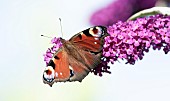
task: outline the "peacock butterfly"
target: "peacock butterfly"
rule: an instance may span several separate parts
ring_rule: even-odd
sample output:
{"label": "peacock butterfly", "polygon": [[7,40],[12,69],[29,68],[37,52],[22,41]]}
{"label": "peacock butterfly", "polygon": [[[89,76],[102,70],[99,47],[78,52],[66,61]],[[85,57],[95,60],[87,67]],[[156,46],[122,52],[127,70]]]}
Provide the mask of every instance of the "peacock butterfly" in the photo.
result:
{"label": "peacock butterfly", "polygon": [[67,40],[60,38],[54,38],[51,42],[55,44],[51,49],[49,48],[44,56],[45,56],[44,60],[45,60],[47,65],[43,73],[43,82],[51,86],[56,82],[77,81],[81,82],[88,74],[91,70],[98,66],[101,62],[102,49],[104,42],[104,37],[107,36],[107,32],[106,27],[102,26],[96,26],[87,29],[74,35],[71,39]]}

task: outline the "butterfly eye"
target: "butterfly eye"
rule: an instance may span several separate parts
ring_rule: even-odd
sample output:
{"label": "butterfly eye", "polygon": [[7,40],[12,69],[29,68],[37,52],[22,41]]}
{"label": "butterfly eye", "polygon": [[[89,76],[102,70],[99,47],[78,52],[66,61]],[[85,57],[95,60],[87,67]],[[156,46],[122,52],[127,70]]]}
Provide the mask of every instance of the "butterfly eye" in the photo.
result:
{"label": "butterfly eye", "polygon": [[46,67],[45,71],[44,69],[43,79],[48,82],[52,82],[54,79],[54,70],[51,66],[47,66],[49,67]]}

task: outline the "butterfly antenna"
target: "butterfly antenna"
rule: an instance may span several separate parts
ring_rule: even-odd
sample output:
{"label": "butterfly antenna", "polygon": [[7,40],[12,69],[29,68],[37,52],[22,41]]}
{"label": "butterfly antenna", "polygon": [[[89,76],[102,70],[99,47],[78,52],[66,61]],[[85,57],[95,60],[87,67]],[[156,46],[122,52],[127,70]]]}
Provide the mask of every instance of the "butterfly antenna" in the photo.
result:
{"label": "butterfly antenna", "polygon": [[59,18],[60,22],[60,26],[62,35],[63,38],[63,33],[62,29],[61,18]]}
{"label": "butterfly antenna", "polygon": [[53,38],[48,36],[43,35],[40,35],[47,38]]}

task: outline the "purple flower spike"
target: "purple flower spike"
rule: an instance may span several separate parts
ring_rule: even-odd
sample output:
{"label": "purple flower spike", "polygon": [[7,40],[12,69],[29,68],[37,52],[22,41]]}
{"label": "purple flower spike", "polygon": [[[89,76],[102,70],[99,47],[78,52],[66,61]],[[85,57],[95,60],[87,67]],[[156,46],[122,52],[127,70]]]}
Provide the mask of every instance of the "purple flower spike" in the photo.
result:
{"label": "purple flower spike", "polygon": [[55,53],[62,45],[61,40],[60,42],[60,38],[58,38],[54,37],[51,41],[51,43],[54,45],[50,48],[47,49],[49,50],[47,50],[45,55],[44,53],[44,60],[46,63],[47,66],[49,62],[52,58]]}
{"label": "purple flower spike", "polygon": [[104,41],[102,63],[92,71],[96,74],[102,75],[102,72],[104,72],[111,73],[109,72],[108,72],[109,66],[108,68],[108,63],[112,63],[113,64],[117,61],[122,60],[126,60],[126,63],[134,65],[137,60],[142,60],[145,54],[145,53],[149,52],[149,48],[152,47],[155,51],[156,49],[158,50],[163,49],[166,55],[170,50],[170,16],[158,15],[148,17],[144,18],[139,18],[134,21],[120,22],[118,22],[107,28],[107,31],[109,35],[105,37]]}

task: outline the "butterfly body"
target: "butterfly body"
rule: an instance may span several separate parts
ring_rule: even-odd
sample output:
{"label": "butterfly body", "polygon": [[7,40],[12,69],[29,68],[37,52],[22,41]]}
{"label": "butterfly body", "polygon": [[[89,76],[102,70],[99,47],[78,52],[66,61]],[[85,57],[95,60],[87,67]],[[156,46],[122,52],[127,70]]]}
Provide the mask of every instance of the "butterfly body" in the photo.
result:
{"label": "butterfly body", "polygon": [[43,81],[51,86],[52,86],[54,82],[60,82],[73,81],[77,81],[81,82],[88,74],[89,72],[100,64],[101,60],[102,49],[104,37],[107,36],[106,28],[102,26],[96,26],[91,28],[90,28],[83,31],[75,35],[69,40],[67,40],[60,38],[59,39],[62,44],[62,45],[53,55],[53,56],[47,65],[43,75]]}

